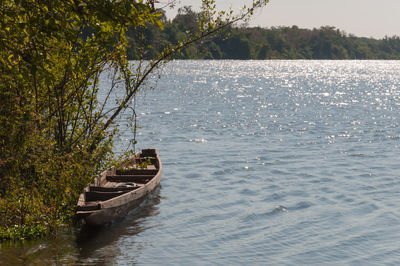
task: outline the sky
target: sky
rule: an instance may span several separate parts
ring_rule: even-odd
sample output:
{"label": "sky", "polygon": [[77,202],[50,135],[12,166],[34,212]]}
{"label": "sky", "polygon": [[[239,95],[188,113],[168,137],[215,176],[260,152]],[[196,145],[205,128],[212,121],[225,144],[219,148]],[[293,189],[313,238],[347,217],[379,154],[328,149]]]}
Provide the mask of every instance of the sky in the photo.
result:
{"label": "sky", "polygon": [[[322,26],[333,26],[350,34],[362,37],[367,37],[382,38],[386,36],[400,36],[400,0],[299,0],[270,0],[266,7],[256,13],[250,22],[250,26],[260,26],[264,27],[279,26],[289,26],[296,25],[302,28],[318,28]],[[237,10],[244,4],[249,3],[249,0],[216,0],[217,7],[220,9],[227,9],[231,8]],[[202,0],[180,0],[178,6],[191,5],[196,9]],[[171,19],[174,15],[174,11],[167,11],[167,14]]]}

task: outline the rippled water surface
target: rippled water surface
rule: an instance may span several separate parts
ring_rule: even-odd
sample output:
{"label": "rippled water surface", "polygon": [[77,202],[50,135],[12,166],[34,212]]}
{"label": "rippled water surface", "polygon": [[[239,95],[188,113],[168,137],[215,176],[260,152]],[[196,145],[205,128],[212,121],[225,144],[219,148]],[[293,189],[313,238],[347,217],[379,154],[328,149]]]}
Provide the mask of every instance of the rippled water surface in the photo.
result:
{"label": "rippled water surface", "polygon": [[[63,235],[62,244],[46,243],[28,245],[16,250],[5,247],[0,255],[0,261],[6,257],[36,262],[45,259],[54,263],[110,264],[197,265],[217,264],[224,265],[308,264],[400,265],[400,171],[399,152],[400,130],[399,124],[400,106],[400,63],[396,61],[175,61],[166,68],[154,91],[143,92],[138,99],[137,108],[141,129],[138,137],[139,147],[154,147],[159,150],[164,168],[161,187],[136,213],[132,213],[122,220],[97,232],[85,229],[76,236]],[[132,135],[121,120],[122,141],[116,150],[123,150]],[[62,246],[58,251],[51,251],[55,246]]]}

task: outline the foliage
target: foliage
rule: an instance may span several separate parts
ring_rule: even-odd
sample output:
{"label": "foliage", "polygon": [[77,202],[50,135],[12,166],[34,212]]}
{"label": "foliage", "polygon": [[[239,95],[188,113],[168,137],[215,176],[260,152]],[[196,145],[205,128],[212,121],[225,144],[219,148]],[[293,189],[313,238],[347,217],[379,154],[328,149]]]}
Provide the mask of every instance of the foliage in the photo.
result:
{"label": "foliage", "polygon": [[[267,0],[257,1],[237,14],[215,11],[214,1],[202,0],[202,10],[197,16],[194,30],[173,37],[176,44],[158,48],[151,56],[152,60],[146,62],[147,40],[157,38],[154,33],[163,28],[163,13],[154,9],[154,1],[110,0],[64,0],[50,1],[28,0],[3,0],[0,4],[0,193],[0,238],[22,238],[41,236],[50,232],[58,226],[71,220],[79,193],[103,169],[111,163],[113,139],[118,129],[115,120],[129,107],[139,90],[146,87],[146,80],[154,71],[187,46],[205,38],[239,20],[246,20],[255,9],[266,4]],[[99,76],[107,72],[110,78],[109,87],[100,88]],[[136,43],[134,48],[128,49],[129,32],[134,32]],[[140,60],[133,66],[127,61],[127,52]],[[106,96],[100,100],[98,93],[102,89]]]}
{"label": "foliage", "polygon": [[[189,48],[183,49],[182,53],[176,55],[176,59],[302,59],[400,59],[400,40],[399,36],[388,37],[378,40],[371,38],[362,38],[347,34],[333,27],[328,26],[317,29],[301,29],[296,26],[290,27],[255,28],[243,27],[228,27],[223,31],[202,42],[197,43]],[[153,32],[146,37],[147,49],[143,53],[147,59],[151,59],[153,55],[160,51],[160,45],[172,45],[182,36],[196,28],[198,14],[189,7],[184,7],[173,20],[168,21],[163,17],[165,30],[161,31],[155,27],[147,28]],[[135,49],[135,37],[134,32],[129,32],[129,49]],[[132,59],[138,58],[130,52],[128,56]],[[231,38],[225,38],[228,34]]]}
{"label": "foliage", "polygon": [[45,206],[43,203],[42,198],[34,196],[36,194],[21,188],[15,188],[15,190],[4,199],[0,201],[0,222],[3,226],[0,229],[0,239],[6,239],[10,240],[17,239],[28,239],[40,237],[47,234],[47,228],[57,223],[57,219],[54,219],[54,208]]}

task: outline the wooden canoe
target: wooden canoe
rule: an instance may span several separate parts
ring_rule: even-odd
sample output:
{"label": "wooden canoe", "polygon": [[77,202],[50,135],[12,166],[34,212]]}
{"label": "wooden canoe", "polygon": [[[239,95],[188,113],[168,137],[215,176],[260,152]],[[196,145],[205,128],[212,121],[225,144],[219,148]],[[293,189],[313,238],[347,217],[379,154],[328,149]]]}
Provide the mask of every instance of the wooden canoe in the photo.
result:
{"label": "wooden canoe", "polygon": [[[144,199],[151,192],[159,185],[162,174],[162,165],[158,153],[155,149],[146,149],[130,158],[118,167],[113,167],[109,170],[104,171],[94,182],[84,189],[83,193],[80,195],[77,206],[77,217],[85,220],[86,224],[91,225],[102,225],[111,222],[113,219],[124,216],[130,210],[138,206]],[[138,162],[147,162],[147,165],[138,165]]]}

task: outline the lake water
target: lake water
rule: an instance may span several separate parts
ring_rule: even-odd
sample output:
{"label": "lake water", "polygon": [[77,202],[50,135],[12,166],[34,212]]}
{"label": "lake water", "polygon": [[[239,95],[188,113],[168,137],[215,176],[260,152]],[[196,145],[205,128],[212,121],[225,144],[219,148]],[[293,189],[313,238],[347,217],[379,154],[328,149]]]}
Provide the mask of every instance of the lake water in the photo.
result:
{"label": "lake water", "polygon": [[[137,212],[131,213],[124,219],[99,230],[82,229],[60,235],[56,240],[11,245],[3,244],[0,253],[0,263],[21,263],[151,265],[308,265],[400,265],[400,165],[399,156],[400,134],[400,61],[174,61],[165,68],[155,90],[143,92],[137,100],[138,124],[143,127],[138,134],[139,148],[153,147],[159,150],[164,169],[161,186]],[[124,150],[132,136],[124,121],[120,119],[122,136],[116,150]]]}

